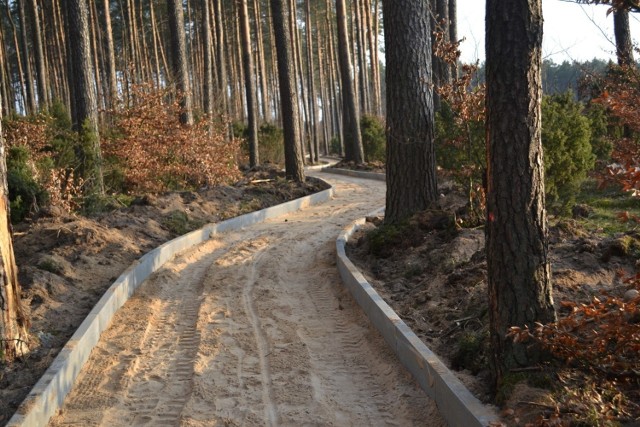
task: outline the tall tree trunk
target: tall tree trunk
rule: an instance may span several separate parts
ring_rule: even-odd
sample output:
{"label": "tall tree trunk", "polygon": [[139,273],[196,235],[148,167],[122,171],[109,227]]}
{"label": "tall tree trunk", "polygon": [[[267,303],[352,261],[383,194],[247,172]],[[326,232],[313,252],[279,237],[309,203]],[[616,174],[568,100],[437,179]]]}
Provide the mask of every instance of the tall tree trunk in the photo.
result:
{"label": "tall tree trunk", "polygon": [[91,51],[91,40],[89,30],[89,13],[86,0],[66,0],[68,21],[67,32],[68,51],[70,55],[69,85],[72,93],[72,117],[75,130],[81,134],[81,141],[78,152],[81,163],[79,170],[85,181],[85,194],[92,196],[104,194],[104,187],[102,171],[102,159],[98,129],[98,113],[95,82]]}
{"label": "tall tree trunk", "polygon": [[204,46],[203,45],[204,55],[204,70],[203,93],[203,105],[205,114],[209,115],[209,121],[213,113],[213,52],[211,28],[210,24],[211,14],[209,0],[205,0],[202,2],[203,8],[202,15],[202,27]]}
{"label": "tall tree trunk", "polygon": [[257,68],[259,72],[260,80],[260,102],[263,121],[269,122],[272,119],[270,109],[270,99],[268,85],[268,78],[266,70],[264,46],[264,36],[260,0],[254,0],[254,13],[255,29],[257,48]]}
{"label": "tall tree trunk", "polygon": [[[300,90],[299,94],[302,100],[306,99],[306,93],[304,80],[302,72],[302,67],[301,54],[299,40],[299,36],[297,24],[297,0],[289,0],[289,24],[291,35],[293,69],[296,82],[296,88]],[[306,158],[305,147],[305,143],[307,140],[307,110],[306,103],[302,101],[302,108],[299,112],[300,123],[298,127],[299,129],[303,160]]]}
{"label": "tall tree trunk", "polygon": [[255,77],[250,32],[250,28],[247,3],[247,0],[239,0],[238,7],[239,7],[242,43],[242,48],[245,83],[245,90],[246,96],[249,137],[249,147],[250,167],[253,168],[259,164],[258,131],[258,123],[256,115],[256,104],[255,100],[256,90]]}
{"label": "tall tree trunk", "polygon": [[30,6],[33,17],[33,31],[32,36],[35,49],[35,58],[39,104],[40,108],[46,108],[49,103],[49,88],[42,41],[42,34],[39,15],[39,10],[37,0],[30,0]]}
{"label": "tall tree trunk", "polygon": [[[0,23],[0,99],[11,100],[16,100],[12,91],[13,85],[10,77],[9,66],[5,42],[5,36],[3,27]],[[0,109],[0,116],[9,112],[13,109],[5,102]]]}
{"label": "tall tree trunk", "polygon": [[[29,324],[24,312],[20,299],[20,287],[18,281],[17,267],[15,261],[12,242],[9,209],[6,158],[6,148],[2,130],[2,121],[0,115],[0,275],[2,279],[0,283],[0,362],[10,362],[17,357],[27,353],[28,349],[26,344]],[[0,98],[0,111],[2,111],[2,102]]]}
{"label": "tall tree trunk", "polygon": [[[214,1],[215,28],[217,43],[216,48],[217,66],[219,89],[219,94],[222,106],[222,113],[228,118],[229,114],[228,97],[227,63],[225,56],[225,33],[222,18],[222,10],[221,1]],[[230,135],[230,126],[225,134]]]}
{"label": "tall tree trunk", "polygon": [[616,10],[613,12],[614,18],[614,31],[616,46],[617,61],[620,66],[631,66],[634,64],[633,45],[630,31],[629,14],[629,10]]}
{"label": "tall tree trunk", "polygon": [[16,59],[18,70],[19,77],[20,81],[20,91],[22,103],[24,110],[27,111],[28,107],[26,84],[26,78],[23,65],[22,57],[20,49],[20,45],[18,41],[18,34],[15,23],[12,16],[9,4],[7,2],[6,9],[6,13],[12,29],[13,41],[13,45],[16,55]]}
{"label": "tall tree trunk", "polygon": [[285,147],[285,172],[288,179],[300,182],[305,181],[302,152],[298,138],[299,133],[298,102],[295,84],[295,77],[292,73],[292,67],[291,44],[288,18],[285,14],[285,0],[270,0],[276,48],[279,84],[282,122],[283,122]]}
{"label": "tall tree trunk", "polygon": [[343,136],[345,151],[345,160],[357,163],[363,163],[364,157],[361,136],[359,126],[359,111],[353,82],[351,77],[352,73],[351,56],[349,50],[348,30],[347,26],[345,0],[336,0],[337,23],[338,29],[338,48],[339,64],[342,86],[343,120]]}
{"label": "tall tree trunk", "polygon": [[109,89],[108,104],[110,107],[114,107],[118,98],[117,79],[115,52],[114,42],[111,21],[111,17],[109,0],[103,0],[103,15],[104,17],[103,26],[105,37],[105,46],[108,70],[108,83]]}
{"label": "tall tree trunk", "polygon": [[370,52],[370,61],[371,73],[370,86],[369,84],[372,99],[371,112],[377,116],[381,116],[381,101],[378,83],[379,79],[378,77],[379,71],[377,51],[377,37],[374,37],[374,31],[377,31],[372,16],[373,14],[377,15],[377,6],[372,14],[372,10],[371,0],[366,0],[366,12],[367,34]]}
{"label": "tall tree trunk", "polygon": [[193,125],[192,97],[189,80],[188,66],[186,52],[186,39],[184,21],[184,14],[182,0],[167,0],[172,59],[172,77],[175,83],[175,86],[181,98],[181,105],[182,111],[180,117],[181,123],[188,125]]}
{"label": "tall tree trunk", "polygon": [[309,117],[310,137],[313,143],[313,153],[310,152],[310,160],[313,162],[319,162],[319,151],[318,128],[317,122],[318,118],[316,89],[315,80],[315,73],[313,39],[313,35],[311,17],[311,11],[310,0],[306,0],[305,19],[305,24],[307,51],[308,88],[309,94],[308,98],[309,102]]}
{"label": "tall tree trunk", "polygon": [[161,44],[159,41],[157,22],[155,16],[154,6],[152,2],[150,2],[149,10],[152,42],[154,66],[156,79],[156,86],[159,90],[163,85],[163,81],[160,62],[159,49],[159,44]]}
{"label": "tall tree trunk", "polygon": [[544,169],[541,136],[541,55],[543,22],[541,0],[506,2],[499,0],[488,0],[486,15],[487,140],[488,147],[486,249],[488,268],[490,329],[492,348],[491,364],[497,386],[511,369],[531,366],[541,361],[541,353],[530,344],[516,343],[505,336],[511,326],[534,326],[534,322],[545,323],[556,320],[552,300],[544,184]]}
{"label": "tall tree trunk", "polygon": [[25,9],[25,0],[18,0],[19,17],[20,21],[21,37],[21,50],[24,63],[26,78],[25,78],[27,98],[27,113],[33,113],[37,110],[37,106],[35,98],[34,84],[34,80],[31,65],[28,44],[28,40],[27,23]]}
{"label": "tall tree trunk", "polygon": [[387,0],[383,2],[386,61],[387,103],[387,164],[386,175],[387,189],[385,222],[391,224],[398,223],[418,211],[426,209],[437,197],[437,185],[434,140],[434,114],[431,84],[432,79],[431,60],[431,40],[429,7],[428,2],[415,2],[411,0]]}

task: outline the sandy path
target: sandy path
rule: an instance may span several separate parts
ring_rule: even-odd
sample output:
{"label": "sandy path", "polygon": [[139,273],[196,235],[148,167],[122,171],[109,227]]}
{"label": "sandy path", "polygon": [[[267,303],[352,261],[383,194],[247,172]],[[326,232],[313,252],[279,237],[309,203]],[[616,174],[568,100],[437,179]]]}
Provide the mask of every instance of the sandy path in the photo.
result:
{"label": "sandy path", "polygon": [[223,234],[175,258],[145,283],[138,292],[117,314],[112,325],[102,336],[59,415],[49,423],[53,426],[132,426],[323,425],[348,426],[393,425],[445,425],[431,400],[417,387],[343,287],[335,266],[335,239],[342,226],[384,204],[384,183],[322,174],[337,187],[335,200],[240,231]]}

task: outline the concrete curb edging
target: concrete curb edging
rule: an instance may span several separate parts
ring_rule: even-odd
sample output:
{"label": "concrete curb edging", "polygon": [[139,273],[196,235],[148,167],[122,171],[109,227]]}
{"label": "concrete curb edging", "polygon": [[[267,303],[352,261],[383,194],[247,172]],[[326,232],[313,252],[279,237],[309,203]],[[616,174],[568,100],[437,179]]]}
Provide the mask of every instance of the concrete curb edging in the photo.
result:
{"label": "concrete curb edging", "polygon": [[385,181],[387,176],[383,173],[372,172],[353,170],[347,169],[337,168],[330,166],[322,168],[323,172],[331,173],[340,175],[344,175],[353,177],[369,179],[381,181]]}
{"label": "concrete curb edging", "polygon": [[[346,255],[345,246],[349,238],[365,223],[366,219],[362,218],[355,221],[342,231],[336,241],[338,268],[344,283],[375,327],[382,335],[399,359],[426,393],[435,401],[441,414],[450,427],[486,426],[499,419],[497,413],[490,407],[481,403],[401,319],[368,282]],[[379,214],[381,209],[373,214]]]}
{"label": "concrete curb edging", "polygon": [[43,375],[26,397],[8,423],[6,427],[37,427],[46,425],[51,417],[62,405],[65,398],[102,333],[109,325],[114,314],[131,296],[143,281],[177,253],[203,242],[221,232],[235,230],[313,205],[327,201],[334,195],[334,187],[330,188],[317,193],[214,224],[209,224],[200,229],[176,238],[147,253],[125,270],[107,290],[63,348]]}

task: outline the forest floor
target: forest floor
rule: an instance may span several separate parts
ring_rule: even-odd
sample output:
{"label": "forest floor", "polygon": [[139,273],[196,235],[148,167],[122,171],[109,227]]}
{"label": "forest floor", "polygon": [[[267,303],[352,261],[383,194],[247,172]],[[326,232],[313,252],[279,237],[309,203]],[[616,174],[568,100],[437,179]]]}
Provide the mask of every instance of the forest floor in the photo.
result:
{"label": "forest floor", "polygon": [[[441,197],[434,209],[419,213],[398,227],[383,226],[381,217],[371,219],[349,240],[347,254],[390,305],[411,328],[458,376],[465,385],[482,401],[499,404],[504,421],[509,425],[566,425],[606,425],[640,426],[640,387],[637,374],[629,379],[602,378],[559,361],[512,374],[496,394],[490,387],[487,271],[484,227],[460,228],[455,220],[465,219],[465,199],[452,184],[440,185]],[[571,311],[562,301],[589,304],[595,297],[602,298],[603,291],[623,299],[634,288],[624,280],[635,275],[640,261],[638,225],[629,225],[626,232],[607,233],[580,218],[551,218],[550,243],[554,303],[560,317]]]}
{"label": "forest floor", "polygon": [[0,364],[0,425],[6,423],[18,406],[89,312],[111,284],[133,261],[166,241],[202,226],[277,204],[319,191],[326,187],[323,183],[312,178],[302,185],[290,183],[274,168],[265,167],[245,174],[244,178],[234,184],[195,191],[171,192],[138,198],[129,206],[89,218],[57,211],[40,212],[38,217],[14,226],[14,247],[22,292],[21,297],[27,316],[31,321],[30,353],[10,365]]}

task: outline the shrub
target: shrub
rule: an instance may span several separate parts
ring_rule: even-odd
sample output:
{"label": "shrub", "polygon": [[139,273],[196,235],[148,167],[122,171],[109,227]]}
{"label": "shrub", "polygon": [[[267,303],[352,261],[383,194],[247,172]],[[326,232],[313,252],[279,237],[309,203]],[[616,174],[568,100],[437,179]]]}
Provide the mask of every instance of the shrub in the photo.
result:
{"label": "shrub", "polygon": [[360,122],[360,127],[364,152],[365,157],[365,161],[370,162],[374,161],[385,162],[386,160],[386,145],[385,126],[383,120],[378,117],[370,115],[362,115]]}
{"label": "shrub", "polygon": [[26,146],[21,145],[9,147],[7,159],[7,176],[11,214],[11,222],[16,223],[22,221],[30,214],[37,210],[48,202],[48,195],[44,188],[36,181],[35,177],[37,176],[35,164],[31,158],[29,150]]}
{"label": "shrub", "polygon": [[237,167],[238,141],[227,142],[223,125],[210,125],[209,119],[203,118],[191,126],[182,125],[179,121],[180,110],[179,99],[169,102],[165,101],[169,96],[168,90],[155,90],[149,85],[137,85],[132,88],[136,102],[128,107],[112,111],[116,129],[103,139],[103,156],[109,160],[109,164],[112,168],[110,172],[113,177],[123,181],[124,190],[129,192],[152,191],[160,191],[179,188],[190,188],[207,185],[213,185],[237,178],[239,172]]}
{"label": "shrub", "polygon": [[[272,124],[264,123],[258,128],[258,145],[260,160],[261,163],[269,162],[280,165],[284,165],[284,135],[282,129]],[[245,123],[235,122],[233,126],[235,136],[242,139],[241,146],[242,152],[246,159],[249,155],[248,138],[248,128]]]}
{"label": "shrub", "polygon": [[334,155],[341,156],[342,154],[342,146],[339,137],[335,136],[330,139],[329,146],[330,153]]}
{"label": "shrub", "polygon": [[589,171],[594,167],[595,157],[592,152],[590,120],[584,116],[582,104],[574,100],[573,94],[569,91],[563,94],[544,97],[542,103],[542,141],[544,149],[545,177],[545,188],[548,199],[552,203],[559,203],[564,210],[573,201],[576,194]]}
{"label": "shrub", "polygon": [[284,165],[284,135],[282,129],[272,124],[264,123],[259,128],[258,138],[260,154],[260,158],[262,162],[270,162],[280,165]]}

